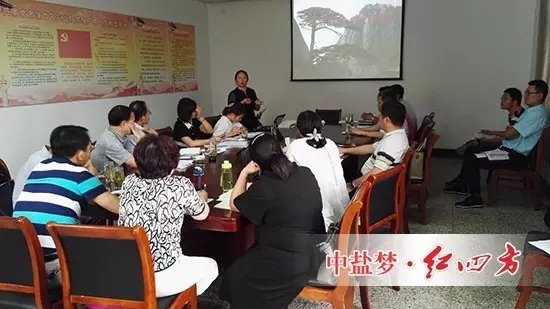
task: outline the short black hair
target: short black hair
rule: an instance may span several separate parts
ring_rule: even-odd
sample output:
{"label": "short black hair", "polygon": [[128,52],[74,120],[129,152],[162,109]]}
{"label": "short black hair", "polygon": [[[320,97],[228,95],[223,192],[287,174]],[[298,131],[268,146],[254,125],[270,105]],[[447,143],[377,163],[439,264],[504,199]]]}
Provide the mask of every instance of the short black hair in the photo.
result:
{"label": "short black hair", "polygon": [[536,91],[542,94],[543,94],[542,100],[544,101],[546,98],[548,94],[548,85],[545,81],[541,80],[533,80],[528,83],[529,86],[534,86]]}
{"label": "short black hair", "polygon": [[231,113],[237,116],[239,116],[245,114],[245,106],[240,103],[235,103],[228,107],[228,109],[224,115],[230,114]]}
{"label": "short black hair", "polygon": [[197,104],[193,99],[189,98],[183,98],[178,102],[177,111],[178,118],[185,122],[189,122],[191,119],[193,113],[196,109],[197,108]]}
{"label": "short black hair", "polygon": [[403,87],[399,84],[395,84],[391,86],[390,85],[390,89],[394,92],[402,99],[404,95],[404,87]]}
{"label": "short black hair", "polygon": [[522,93],[519,89],[515,88],[507,88],[502,92],[508,94],[511,98],[512,101],[517,101],[520,105],[522,101]]}
{"label": "short black hair", "polygon": [[395,126],[402,127],[405,121],[406,115],[406,110],[405,106],[394,98],[386,97],[383,102],[381,109],[381,117],[388,117]]}
{"label": "short black hair", "polygon": [[81,126],[69,125],[64,125],[56,128],[51,132],[50,141],[51,152],[53,156],[60,157],[73,157],[79,150],[86,151],[91,142],[87,129]]}
{"label": "short black hair", "polygon": [[154,135],[147,135],[137,143],[133,153],[140,176],[147,179],[156,179],[164,177],[170,174],[172,170],[176,169],[179,161],[179,148],[174,139],[169,136],[163,135],[158,136]]}
{"label": "short black hair", "polygon": [[132,111],[128,106],[120,105],[116,105],[118,106],[113,107],[108,114],[108,119],[109,125],[114,126],[118,126],[124,121],[128,121],[131,119]]}
{"label": "short black hair", "polygon": [[249,79],[248,73],[244,70],[240,69],[242,70],[238,70],[235,74],[234,79],[236,80],[239,74],[242,73],[246,76],[247,80]]}
{"label": "short black hair", "polygon": [[385,90],[390,89],[391,89],[391,86],[383,86],[379,88],[379,93]]}
{"label": "short black hair", "polygon": [[398,95],[390,88],[386,88],[379,92],[378,97],[381,97],[382,99],[389,98],[387,97],[394,99],[398,101]]}
{"label": "short black hair", "polygon": [[136,120],[140,119],[141,118],[146,115],[149,111],[145,102],[140,100],[136,100],[136,101],[131,102],[129,106],[133,113],[134,113],[135,119]]}

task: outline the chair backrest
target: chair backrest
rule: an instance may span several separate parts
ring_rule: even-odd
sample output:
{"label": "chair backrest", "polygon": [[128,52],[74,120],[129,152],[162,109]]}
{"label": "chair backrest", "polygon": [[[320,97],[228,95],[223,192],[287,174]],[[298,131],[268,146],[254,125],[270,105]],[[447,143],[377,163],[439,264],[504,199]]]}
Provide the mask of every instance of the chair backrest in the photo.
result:
{"label": "chair backrest", "polygon": [[[362,201],[353,201],[347,208],[340,222],[340,227],[338,237],[338,249],[342,255],[348,256],[352,254],[354,250],[359,250],[359,239],[358,235],[360,235],[359,224],[359,215],[363,206]],[[347,289],[350,285],[350,277],[347,269],[342,269],[342,271],[338,276],[336,289]],[[370,190],[372,184],[367,183],[363,190]]]}
{"label": "chair backrest", "polygon": [[547,125],[544,129],[538,142],[537,143],[536,148],[536,152],[534,165],[535,173],[541,175],[543,169],[545,165],[545,156],[544,154],[546,146],[545,142],[547,142],[550,137],[550,125]]}
{"label": "chair backrest", "polygon": [[426,139],[427,137],[426,147],[424,151],[423,174],[422,183],[426,185],[429,181],[431,176],[431,157],[436,143],[440,136],[434,131],[432,130],[427,133]]}
{"label": "chair backrest", "polygon": [[435,118],[435,114],[436,113],[432,112],[431,113],[425,116],[418,130],[416,131],[414,141],[420,144],[423,142],[429,132],[432,131],[435,125],[434,116]]}
{"label": "chair backrest", "polygon": [[75,308],[73,303],[82,303],[94,305],[116,305],[134,308],[157,308],[152,258],[147,236],[142,227],[129,228],[123,227],[86,226],[78,225],[62,225],[48,222],[47,228],[53,239],[58,253],[61,269],[64,309]]}
{"label": "chair backrest", "polygon": [[34,298],[37,308],[50,308],[48,296],[43,253],[36,233],[31,222],[26,218],[0,217],[0,247],[3,248],[0,257],[0,291],[13,292],[27,294],[34,294]]}
{"label": "chair backrest", "polygon": [[155,131],[160,135],[164,135],[172,137],[173,135],[173,129],[169,126],[164,128],[158,129]]}
{"label": "chair backrest", "polygon": [[324,109],[316,109],[316,113],[320,116],[322,120],[324,120],[326,125],[338,125],[341,118],[342,110],[340,109],[336,110]]}
{"label": "chair backrest", "polygon": [[13,212],[13,202],[12,198],[14,186],[14,181],[11,177],[9,170],[5,162],[0,158],[0,216],[6,216],[11,217]]}
{"label": "chair backrest", "polygon": [[211,125],[213,128],[220,119],[221,119],[221,115],[219,115],[215,116],[207,117],[207,120]]}
{"label": "chair backrest", "polygon": [[[393,223],[392,228],[393,232],[400,231],[400,215],[401,199],[399,198],[400,192],[399,188],[402,182],[402,178],[405,176],[403,166],[400,164],[388,170],[368,177],[366,182],[361,186],[358,200],[362,201],[364,206],[361,217],[361,225],[362,233],[370,233],[383,226],[389,223]],[[369,189],[362,188],[369,183],[373,187]]]}

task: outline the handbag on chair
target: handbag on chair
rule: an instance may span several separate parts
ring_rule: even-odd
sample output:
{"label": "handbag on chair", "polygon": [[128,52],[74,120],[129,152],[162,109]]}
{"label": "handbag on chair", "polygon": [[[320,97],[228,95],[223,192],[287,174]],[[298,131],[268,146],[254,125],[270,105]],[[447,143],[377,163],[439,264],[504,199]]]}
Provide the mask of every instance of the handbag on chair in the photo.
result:
{"label": "handbag on chair", "polygon": [[418,145],[414,151],[413,155],[410,162],[410,179],[422,180],[424,176],[424,152],[426,148],[427,141],[427,137],[420,145]]}

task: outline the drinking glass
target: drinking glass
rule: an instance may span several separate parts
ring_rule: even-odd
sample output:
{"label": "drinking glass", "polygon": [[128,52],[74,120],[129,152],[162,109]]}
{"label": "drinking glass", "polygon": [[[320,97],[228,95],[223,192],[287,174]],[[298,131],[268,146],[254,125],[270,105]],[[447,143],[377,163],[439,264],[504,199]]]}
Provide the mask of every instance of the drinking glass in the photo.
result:
{"label": "drinking glass", "polygon": [[124,182],[125,176],[124,169],[120,166],[115,166],[113,169],[113,190],[120,190],[122,186],[123,180]]}
{"label": "drinking glass", "polygon": [[246,129],[247,128],[243,126],[241,129],[241,137],[245,139],[249,138],[248,137],[248,130]]}
{"label": "drinking glass", "polygon": [[114,170],[113,172],[114,164],[111,162],[107,162],[104,166],[104,170],[103,172],[105,179],[107,189],[111,190],[113,186],[114,178]]}

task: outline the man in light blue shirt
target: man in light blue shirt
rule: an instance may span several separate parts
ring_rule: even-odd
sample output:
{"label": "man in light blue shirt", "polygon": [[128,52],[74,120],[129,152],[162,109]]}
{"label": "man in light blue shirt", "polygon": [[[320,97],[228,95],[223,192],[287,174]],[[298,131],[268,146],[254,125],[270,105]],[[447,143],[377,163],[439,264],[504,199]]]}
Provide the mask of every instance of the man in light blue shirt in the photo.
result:
{"label": "man in light blue shirt", "polygon": [[504,154],[504,159],[490,160],[487,155],[471,154],[465,156],[462,166],[461,175],[463,176],[457,182],[445,187],[444,191],[448,193],[468,195],[466,199],[455,204],[457,208],[479,208],[485,206],[481,197],[480,174],[480,169],[494,169],[498,168],[511,169],[523,169],[527,167],[531,158],[530,154],[536,146],[541,136],[544,129],[547,125],[547,113],[544,103],[548,93],[548,85],[545,81],[539,80],[534,80],[528,83],[528,86],[524,93],[524,102],[527,107],[525,111],[518,119],[516,124],[507,127],[503,135],[504,141],[498,150]]}

